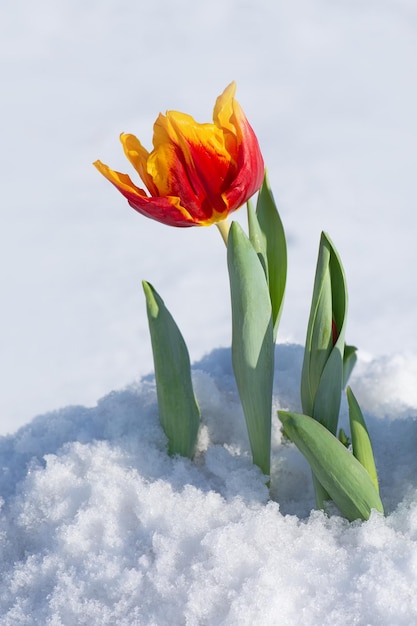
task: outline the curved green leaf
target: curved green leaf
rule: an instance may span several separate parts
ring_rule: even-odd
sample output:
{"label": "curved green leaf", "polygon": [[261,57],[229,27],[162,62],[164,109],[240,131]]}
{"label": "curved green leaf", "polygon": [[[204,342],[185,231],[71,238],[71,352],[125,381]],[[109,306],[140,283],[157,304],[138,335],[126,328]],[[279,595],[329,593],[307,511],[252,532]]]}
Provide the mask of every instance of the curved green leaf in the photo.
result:
{"label": "curved green leaf", "polygon": [[358,403],[350,387],[347,387],[346,392],[349,410],[349,417],[351,433],[353,454],[367,471],[371,478],[378,493],[379,493],[379,487],[374,457],[370,438],[362,412]]}
{"label": "curved green leaf", "polygon": [[339,256],[327,233],[322,233],[321,237],[313,291],[312,301],[308,325],[301,380],[301,400],[304,413],[316,418],[334,434],[336,433],[340,406],[343,381],[343,362],[347,313],[347,291],[345,275]]}
{"label": "curved green leaf", "polygon": [[283,425],[285,434],[292,440],[310,464],[314,475],[344,516],[351,521],[358,519],[368,520],[372,509],[383,513],[383,506],[378,493],[368,473],[358,460],[354,457],[340,441],[315,419],[301,414],[279,411],[278,415]]}
{"label": "curved green leaf", "polygon": [[287,269],[287,249],[285,232],[283,226],[269,183],[266,172],[265,173],[264,181],[258,195],[256,213],[261,231],[264,239],[264,248],[266,252],[268,282],[272,308],[273,330],[274,342],[276,339],[277,333],[282,310],[286,285]]}
{"label": "curved green leaf", "polygon": [[147,281],[142,282],[146,299],[147,311],[153,354],[159,414],[160,421],[168,440],[168,450],[171,455],[179,454],[191,458],[193,454],[197,437],[200,421],[200,411],[194,394],[191,377],[190,359],[186,345],[179,329],[158,293]]}

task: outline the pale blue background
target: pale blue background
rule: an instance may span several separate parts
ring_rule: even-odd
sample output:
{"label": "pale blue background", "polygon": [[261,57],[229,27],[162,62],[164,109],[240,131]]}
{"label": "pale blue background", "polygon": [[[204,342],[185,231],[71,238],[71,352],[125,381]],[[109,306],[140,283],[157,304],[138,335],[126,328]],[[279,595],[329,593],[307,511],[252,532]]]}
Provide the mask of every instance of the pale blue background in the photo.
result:
{"label": "pale blue background", "polygon": [[328,231],[342,256],[348,278],[350,301],[348,340],[360,347],[364,356],[417,350],[415,268],[417,120],[417,5],[410,0],[356,1],[296,0],[292,2],[214,0],[210,3],[198,1],[54,0],[4,2],[0,9],[0,169],[1,175],[0,291],[1,432],[11,431],[37,414],[69,404],[93,404],[102,394],[125,385],[153,369],[140,279],[147,278],[160,291],[184,332],[193,361],[219,345],[230,345],[229,300],[224,248],[216,228],[175,230],[139,217],[90,164],[96,157],[123,171],[130,171],[118,141],[120,131],[133,132],[150,148],[153,120],[168,107],[190,113],[199,121],[210,121],[214,100],[231,80],[237,80],[237,96],[259,138],[289,240],[289,284],[279,340],[304,342],[320,230]]}

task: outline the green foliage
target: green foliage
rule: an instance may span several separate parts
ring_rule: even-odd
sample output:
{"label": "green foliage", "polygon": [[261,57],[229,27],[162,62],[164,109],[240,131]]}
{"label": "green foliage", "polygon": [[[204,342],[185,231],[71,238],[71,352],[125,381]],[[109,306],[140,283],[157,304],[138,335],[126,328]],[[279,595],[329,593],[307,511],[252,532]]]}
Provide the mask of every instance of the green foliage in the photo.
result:
{"label": "green foliage", "polygon": [[301,381],[301,400],[304,413],[318,420],[332,433],[336,435],[343,381],[343,364],[348,297],[344,272],[339,256],[329,237],[323,232],[321,237],[306,340]]}
{"label": "green foliage", "polygon": [[248,224],[249,238],[257,254],[265,273],[266,279],[269,286],[268,265],[267,258],[266,241],[260,226],[258,218],[255,209],[251,200],[247,201],[247,210]]}
{"label": "green foliage", "polygon": [[256,251],[238,223],[234,222],[231,226],[228,241],[228,263],[232,309],[232,358],[235,377],[245,416],[254,464],[258,465],[266,476],[270,474],[270,465],[272,395],[274,360],[274,350],[271,302],[265,274]]}
{"label": "green foliage", "polygon": [[383,506],[374,484],[368,472],[363,466],[332,433],[316,420],[301,414],[279,411],[278,415],[283,425],[285,434],[292,440],[309,463],[312,469],[315,479],[329,495],[340,511],[349,520],[361,519],[365,520],[369,518],[372,508],[383,513]]}
{"label": "green foliage", "polygon": [[186,345],[179,329],[163,301],[154,288],[147,281],[142,282],[146,299],[147,311],[153,354],[159,414],[160,421],[168,440],[168,450],[171,455],[177,454],[191,458],[193,454],[200,424],[200,411],[194,394],[191,377],[190,362],[188,351]]}
{"label": "green foliage", "polygon": [[287,249],[284,229],[266,174],[263,183],[258,195],[256,210],[256,222],[252,218],[253,209],[248,205],[249,236],[255,248],[263,258],[263,264],[266,270],[272,308],[273,330],[273,337],[275,342],[282,310],[286,285],[287,267]]}
{"label": "green foliage", "polygon": [[351,441],[350,439],[343,429],[339,429],[338,438],[341,443],[347,448],[351,445]]}
{"label": "green foliage", "polygon": [[355,346],[347,345],[345,344],[344,350],[343,361],[343,380],[342,387],[345,388],[347,384],[351,374],[357,361],[357,349]]}
{"label": "green foliage", "polygon": [[[337,431],[342,391],[356,362],[356,347],[345,345],[345,336],[348,296],[344,271],[339,255],[327,234],[322,232],[320,241],[309,320],[308,324],[301,379],[301,401],[304,414],[310,416],[322,424],[332,435],[336,435]],[[315,475],[313,470],[313,478],[317,507],[322,509],[325,501],[330,496],[322,480]],[[346,447],[348,441],[345,434],[341,431],[340,436]]]}
{"label": "green foliage", "polygon": [[349,415],[352,443],[352,449],[354,455],[367,471],[378,493],[379,493],[379,487],[376,468],[374,458],[372,447],[369,435],[363,415],[359,405],[350,387],[348,387],[346,391],[349,409]]}

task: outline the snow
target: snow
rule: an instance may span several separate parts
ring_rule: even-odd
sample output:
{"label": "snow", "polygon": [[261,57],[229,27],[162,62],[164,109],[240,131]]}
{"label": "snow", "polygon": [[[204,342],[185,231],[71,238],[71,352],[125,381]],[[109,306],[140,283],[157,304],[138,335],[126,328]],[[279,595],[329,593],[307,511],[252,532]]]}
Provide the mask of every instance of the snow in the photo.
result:
{"label": "snow", "polygon": [[[158,422],[154,382],[151,375],[125,390],[112,392],[92,408],[70,407],[40,417],[1,441],[3,507],[0,532],[2,551],[1,623],[6,626],[20,624],[110,625],[157,624],[332,624],[411,624],[417,619],[417,601],[414,591],[417,580],[416,420],[407,416],[374,417],[381,407],[368,396],[368,425],[374,442],[387,518],[374,513],[367,523],[349,523],[339,517],[312,511],[314,501],[309,468],[293,446],[282,441],[277,418],[273,423],[272,501],[258,469],[252,465],[244,423],[233,380],[229,349],[220,349],[203,358],[193,369],[194,383],[204,417],[195,461],[167,457],[165,439]],[[297,407],[302,348],[293,344],[277,347],[274,408]],[[380,378],[389,378],[396,364],[377,362]],[[346,405],[341,418],[346,419]]]}
{"label": "snow", "polygon": [[[17,0],[0,8],[0,30],[2,227],[0,237],[1,336],[0,452],[1,544],[0,622],[6,626],[217,624],[408,625],[417,621],[417,480],[417,335],[415,331],[417,292],[414,288],[416,204],[417,6],[410,0],[330,3],[326,0],[193,2],[186,0],[145,2]],[[367,523],[351,523],[315,511],[309,467],[296,450],[282,441],[278,421],[274,419],[270,499],[262,476],[251,463],[247,437],[230,366],[230,309],[224,246],[215,228],[174,230],[138,216],[90,164],[97,158],[124,172],[129,170],[117,138],[121,131],[133,132],[150,147],[153,122],[160,110],[176,109],[208,122],[216,98],[232,79],[237,80],[237,97],[259,138],[289,241],[288,287],[278,346],[273,408],[299,410],[299,378],[320,230],[327,230],[340,253],[347,274],[350,299],[347,340],[360,347],[360,360],[350,383],[365,413],[374,446],[386,516],[373,515]],[[191,352],[194,382],[203,417],[196,461],[169,458],[158,420],[142,280],[153,282],[183,331]],[[346,423],[346,403],[340,418]],[[243,210],[235,217],[245,223]]]}

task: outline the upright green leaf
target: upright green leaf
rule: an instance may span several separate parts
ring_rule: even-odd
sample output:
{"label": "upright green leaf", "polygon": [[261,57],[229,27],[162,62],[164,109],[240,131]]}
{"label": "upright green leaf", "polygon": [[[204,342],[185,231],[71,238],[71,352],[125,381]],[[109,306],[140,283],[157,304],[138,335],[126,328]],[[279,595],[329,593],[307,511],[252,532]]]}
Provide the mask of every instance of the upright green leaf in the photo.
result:
{"label": "upright green leaf", "polygon": [[347,387],[346,392],[348,402],[353,454],[367,471],[378,493],[379,493],[379,487],[374,457],[370,438],[362,412],[358,403],[350,387]]}
{"label": "upright green leaf", "polygon": [[232,309],[232,360],[237,385],[245,416],[254,463],[260,467],[264,474],[269,475],[270,469],[272,395],[274,360],[274,350],[271,303],[265,274],[255,249],[237,222],[233,222],[230,229],[228,244],[228,264]]}
{"label": "upright green leaf", "polygon": [[338,438],[341,443],[347,448],[351,445],[351,441],[343,428],[339,429]]}
{"label": "upright green leaf", "polygon": [[372,509],[383,513],[383,506],[374,484],[366,470],[338,439],[316,420],[301,414],[279,411],[278,415],[283,425],[285,434],[292,440],[310,464],[314,475],[344,516],[351,521],[358,519],[368,520]]}
{"label": "upright green leaf", "polygon": [[357,361],[357,349],[355,346],[347,345],[345,344],[344,350],[343,361],[343,382],[342,386],[345,388]]}
{"label": "upright green leaf", "polygon": [[[335,435],[337,430],[343,380],[343,367],[344,341],[347,312],[347,290],[343,268],[338,254],[328,235],[324,231],[321,235],[305,346],[301,382],[301,400],[304,413],[316,419]],[[321,509],[328,495],[318,479],[313,475],[317,506]]]}
{"label": "upright green leaf", "polygon": [[186,345],[177,325],[156,290],[147,281],[142,282],[146,299],[147,311],[153,354],[158,404],[160,421],[168,440],[168,450],[171,455],[179,454],[191,458],[193,454],[197,437],[200,421],[200,411],[194,394],[191,377],[190,359]]}
{"label": "upright green leaf", "polygon": [[247,207],[249,239],[258,255],[266,276],[268,282],[268,267],[266,245],[266,241],[260,226],[258,218],[255,210],[252,201],[248,199]]}
{"label": "upright green leaf", "polygon": [[263,246],[266,253],[268,283],[272,307],[273,331],[274,340],[275,342],[282,310],[286,285],[287,267],[287,251],[286,238],[283,226],[269,183],[266,173],[263,184],[259,192],[257,202],[256,213],[261,231],[263,235],[264,242]]}
{"label": "upright green leaf", "polygon": [[323,368],[330,352],[332,335],[331,282],[329,266],[330,252],[329,247],[323,244],[323,237],[320,242],[319,253],[317,263],[309,318],[305,346],[301,382],[301,400],[304,413],[312,416],[314,412],[314,404]]}
{"label": "upright green leaf", "polygon": [[335,435],[340,407],[343,378],[343,361],[347,312],[347,290],[344,272],[339,256],[329,237],[323,232],[321,237],[305,346],[301,385],[301,399],[304,413],[317,419]]}
{"label": "upright green leaf", "polygon": [[327,262],[321,274],[320,290],[315,301],[314,317],[314,321],[311,327],[312,331],[310,344],[313,348],[310,352],[308,382],[312,408],[307,414],[313,415],[314,411],[314,406],[325,366],[333,348],[333,320],[331,279],[329,265]]}

